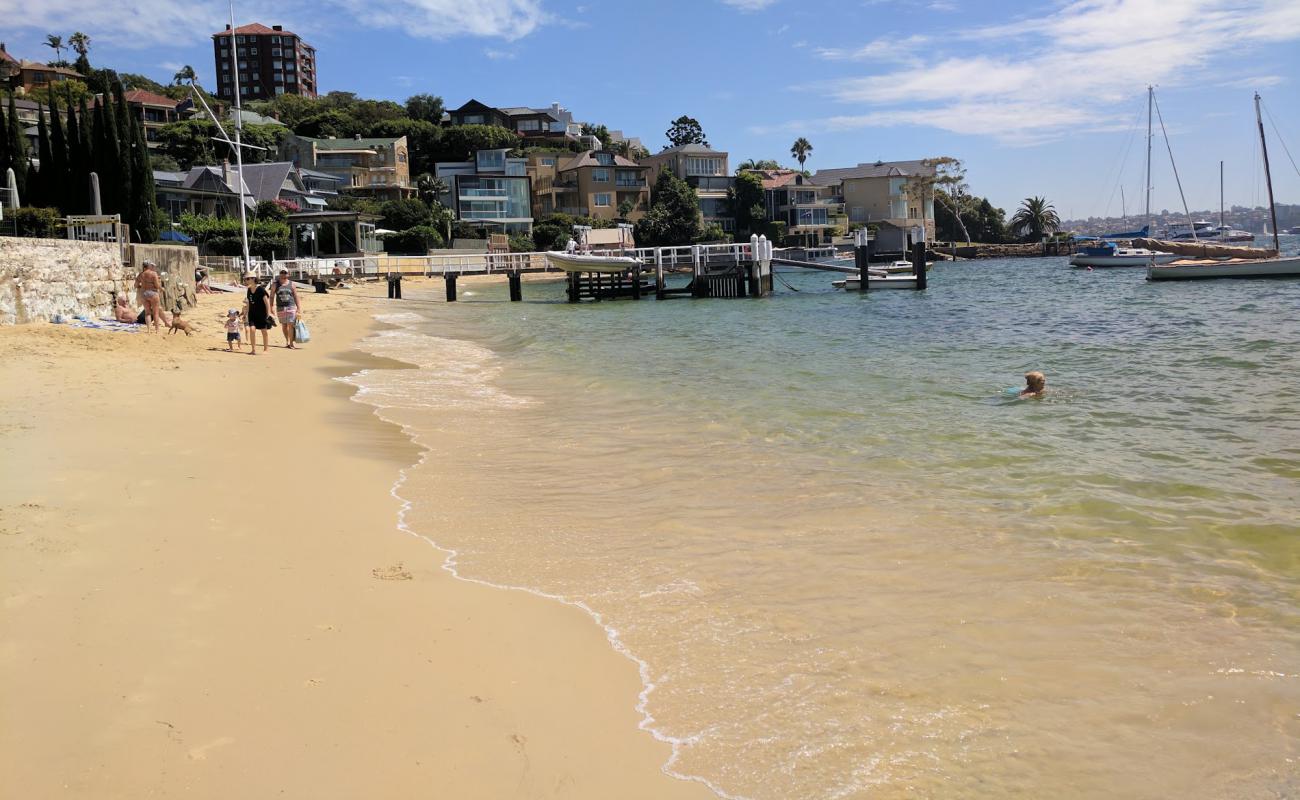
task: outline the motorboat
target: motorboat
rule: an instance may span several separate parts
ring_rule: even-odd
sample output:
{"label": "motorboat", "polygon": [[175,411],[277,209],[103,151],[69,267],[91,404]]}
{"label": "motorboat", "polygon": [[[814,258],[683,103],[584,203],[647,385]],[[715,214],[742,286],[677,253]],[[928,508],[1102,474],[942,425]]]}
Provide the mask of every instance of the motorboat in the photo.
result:
{"label": "motorboat", "polygon": [[624,256],[547,251],[545,257],[551,266],[562,271],[574,273],[588,272],[613,274],[622,273],[643,265],[639,259]]}
{"label": "motorboat", "polygon": [[1148,273],[1148,280],[1182,280],[1224,278],[1300,277],[1300,255],[1268,259],[1216,259],[1210,260],[1188,259],[1150,266]]}
{"label": "motorboat", "polygon": [[1176,254],[1136,247],[1120,247],[1113,243],[1105,242],[1098,245],[1080,248],[1069,260],[1069,264],[1074,267],[1085,268],[1108,267],[1141,267],[1156,263],[1166,263],[1180,258]]}
{"label": "motorboat", "polygon": [[[915,274],[889,274],[873,270],[868,272],[868,291],[874,291],[880,289],[917,289],[917,279]],[[833,288],[855,291],[861,289],[860,276],[849,276],[842,280],[832,281]]]}
{"label": "motorboat", "polygon": [[1204,237],[1214,241],[1223,242],[1253,242],[1256,235],[1250,232],[1238,229],[1234,229],[1226,225],[1220,225],[1212,229],[1212,233],[1208,236]]}

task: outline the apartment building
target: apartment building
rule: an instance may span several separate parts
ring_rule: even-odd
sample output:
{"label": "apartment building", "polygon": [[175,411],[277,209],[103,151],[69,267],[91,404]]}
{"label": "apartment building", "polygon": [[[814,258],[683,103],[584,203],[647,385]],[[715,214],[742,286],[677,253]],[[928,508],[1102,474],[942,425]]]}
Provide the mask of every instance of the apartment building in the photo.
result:
{"label": "apartment building", "polygon": [[224,31],[213,34],[214,58],[216,81],[215,96],[227,102],[234,101],[236,63],[241,101],[263,100],[287,93],[313,98],[318,95],[316,50],[295,34],[278,25],[268,27],[258,22],[233,29],[228,24]]}
{"label": "apartment building", "polygon": [[457,219],[485,229],[492,233],[531,234],[533,222],[531,180],[528,174],[526,159],[508,157],[509,149],[475,151],[473,160],[462,162],[440,162],[435,165],[435,175],[445,182],[448,192],[439,200],[454,211]]}
{"label": "apartment building", "polygon": [[728,167],[728,153],[715,150],[707,145],[688,144],[665,149],[657,154],[641,159],[639,163],[647,168],[649,181],[653,184],[662,169],[668,169],[695,189],[699,202],[704,225],[719,224],[726,232],[734,231],[734,218],[729,208],[728,193],[734,182]]}
{"label": "apartment building", "polygon": [[298,168],[320,172],[339,178],[339,191],[381,200],[400,199],[413,196],[416,190],[411,181],[407,137],[389,138],[313,138],[290,134],[280,144],[279,159],[293,163]]}
{"label": "apartment building", "polygon": [[842,202],[837,197],[835,188],[816,184],[797,170],[782,169],[778,170],[753,170],[747,171],[759,177],[763,184],[766,220],[785,223],[787,241],[809,246],[831,243],[838,227],[846,225],[847,219]]}
{"label": "apartment building", "polygon": [[812,183],[831,187],[836,199],[843,203],[849,223],[873,224],[877,226],[877,248],[884,251],[904,250],[915,238],[915,229],[920,228],[925,241],[934,241],[933,190],[923,186],[936,175],[934,167],[924,159],[908,161],[863,163],[855,167],[819,170],[812,177]]}
{"label": "apartment building", "polygon": [[527,171],[532,179],[534,216],[543,217],[555,212],[602,219],[621,219],[620,207],[632,205],[626,219],[634,221],[643,217],[649,206],[648,167],[608,151],[589,150],[579,154],[562,151],[531,154],[527,160]]}

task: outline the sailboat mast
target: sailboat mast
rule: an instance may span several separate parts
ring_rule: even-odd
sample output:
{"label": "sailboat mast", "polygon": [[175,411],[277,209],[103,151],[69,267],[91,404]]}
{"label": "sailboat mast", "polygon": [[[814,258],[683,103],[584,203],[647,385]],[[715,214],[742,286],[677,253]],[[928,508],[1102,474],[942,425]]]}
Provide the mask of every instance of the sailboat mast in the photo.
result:
{"label": "sailboat mast", "polygon": [[230,20],[230,44],[231,64],[233,75],[233,98],[235,113],[235,136],[234,143],[237,171],[241,236],[243,259],[243,271],[251,270],[251,261],[248,238],[245,199],[246,185],[244,181],[241,138],[242,124],[241,94],[238,56],[237,37],[235,31],[233,1],[229,4]]}
{"label": "sailboat mast", "polygon": [[1220,204],[1221,208],[1220,213],[1220,223],[1221,235],[1225,226],[1224,199],[1224,163],[1221,159],[1220,166]]}
{"label": "sailboat mast", "polygon": [[1258,128],[1259,132],[1265,172],[1266,182],[1268,193],[1273,235],[1276,254],[1281,255],[1275,204],[1265,134],[1260,107],[1261,100],[1259,94],[1255,93],[1254,97]]}
{"label": "sailboat mast", "polygon": [[1146,205],[1145,212],[1148,235],[1152,235],[1151,224],[1151,212],[1150,205],[1151,183],[1152,139],[1153,130],[1152,125],[1153,87],[1148,85],[1148,125],[1146,167]]}

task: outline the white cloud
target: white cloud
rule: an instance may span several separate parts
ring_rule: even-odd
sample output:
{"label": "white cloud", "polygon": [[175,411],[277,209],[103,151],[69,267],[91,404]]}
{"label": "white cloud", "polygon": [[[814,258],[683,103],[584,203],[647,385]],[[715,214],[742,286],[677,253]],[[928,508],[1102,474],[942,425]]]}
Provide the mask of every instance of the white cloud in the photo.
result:
{"label": "white cloud", "polygon": [[760,11],[776,3],[778,0],[722,0],[723,3],[746,12]]}
{"label": "white cloud", "polygon": [[[415,36],[440,40],[462,36],[499,38],[511,41],[527,36],[550,20],[539,0],[390,0],[379,5],[361,0],[284,0],[256,0],[239,4],[237,24],[262,19],[273,20],[307,37],[339,24],[399,30]],[[100,0],[43,0],[37,4],[15,0],[0,0],[0,14],[7,28],[36,31],[64,30],[72,19],[95,39],[127,46],[147,47],[167,43],[193,43],[206,40],[216,31],[223,29],[228,19],[228,6],[218,0],[202,0],[190,3],[173,0],[133,0],[129,3],[105,3]]]}
{"label": "white cloud", "polygon": [[990,136],[1014,144],[1042,142],[1083,126],[1094,130],[1098,108],[1138,94],[1145,85],[1194,85],[1217,80],[1219,71],[1233,68],[1258,45],[1300,39],[1300,3],[1289,0],[1077,0],[1029,19],[932,36],[943,45],[925,63],[910,60],[927,42],[923,36],[901,45],[881,37],[854,48],[821,48],[816,51],[824,60],[873,63],[879,68],[868,74],[821,82],[821,89],[841,103],[868,106],[866,111],[821,120],[823,129],[908,124],[924,125],[962,133]]}
{"label": "white cloud", "polygon": [[485,48],[482,55],[491,60],[514,60],[516,57],[516,53],[512,51],[507,51],[490,48]]}

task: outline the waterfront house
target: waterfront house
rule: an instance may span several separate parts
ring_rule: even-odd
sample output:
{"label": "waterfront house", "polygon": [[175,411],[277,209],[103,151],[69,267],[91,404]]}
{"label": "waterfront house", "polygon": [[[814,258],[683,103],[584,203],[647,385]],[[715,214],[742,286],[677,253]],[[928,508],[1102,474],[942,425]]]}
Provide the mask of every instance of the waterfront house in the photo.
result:
{"label": "waterfront house", "polygon": [[178,121],[181,117],[178,108],[180,101],[145,90],[133,89],[125,92],[124,96],[129,110],[142,121],[147,142],[150,149],[155,149],[159,146],[158,141],[159,130],[165,125]]}
{"label": "waterfront house", "polygon": [[545,109],[525,107],[492,107],[472,98],[459,108],[446,112],[446,120],[453,125],[489,125],[510,129],[531,143],[578,141],[581,125],[573,121],[572,114],[557,104]]}
{"label": "waterfront house", "polygon": [[[238,170],[227,162],[217,166],[197,166],[185,172],[154,171],[157,205],[173,222],[186,212],[221,217],[238,216]],[[308,178],[290,162],[270,162],[243,165],[244,183],[243,201],[247,211],[252,211],[260,201],[282,200],[304,211],[325,209],[329,197],[337,194],[337,178],[320,172]],[[326,187],[319,193],[315,187]]]}
{"label": "waterfront house", "polygon": [[648,167],[605,150],[589,150],[579,154],[563,151],[533,153],[527,160],[527,170],[532,180],[534,215],[540,218],[556,212],[599,219],[615,219],[620,217],[619,208],[626,202],[632,202],[633,208],[626,218],[632,222],[643,217],[649,205]]}
{"label": "waterfront house", "polygon": [[837,195],[834,187],[815,184],[800,171],[788,169],[773,170],[752,170],[748,171],[761,179],[764,191],[764,203],[767,221],[780,221],[786,225],[786,239],[788,243],[810,246],[829,244],[838,230],[842,230],[847,222],[843,204]]}
{"label": "waterfront house", "polygon": [[695,190],[700,206],[704,225],[719,224],[724,231],[734,232],[734,218],[729,209],[728,192],[734,182],[728,168],[728,153],[715,150],[707,145],[697,144],[688,144],[668,148],[657,154],[641,159],[639,163],[648,169],[648,179],[652,185],[662,169],[667,169],[686,181]]}
{"label": "waterfront house", "polygon": [[914,229],[922,228],[925,242],[934,240],[933,190],[926,185],[935,175],[935,168],[925,160],[908,161],[863,163],[856,167],[818,170],[812,177],[812,183],[831,187],[836,199],[843,204],[849,224],[871,224],[877,228],[876,241],[878,250],[895,252],[904,250],[914,240]]}
{"label": "waterfront house", "polygon": [[456,218],[492,233],[517,234],[531,234],[533,220],[531,204],[532,194],[526,159],[508,157],[509,149],[477,150],[471,160],[463,162],[440,162],[435,165],[435,174],[446,183],[448,192],[439,200],[454,211]]}
{"label": "waterfront house", "polygon": [[[231,104],[234,100],[235,70],[232,65],[237,61],[240,96],[243,101],[272,99],[279,94],[295,94],[310,98],[317,97],[316,49],[292,32],[284,30],[281,25],[265,26],[258,22],[233,29],[227,24],[226,29],[212,35],[216,81],[215,96]],[[238,56],[232,59],[232,40]]]}
{"label": "waterfront house", "polygon": [[400,199],[413,196],[417,189],[411,184],[407,138],[317,138],[289,135],[282,142],[279,149],[279,159],[292,162],[296,167],[330,174],[340,179],[339,191],[380,200]]}

